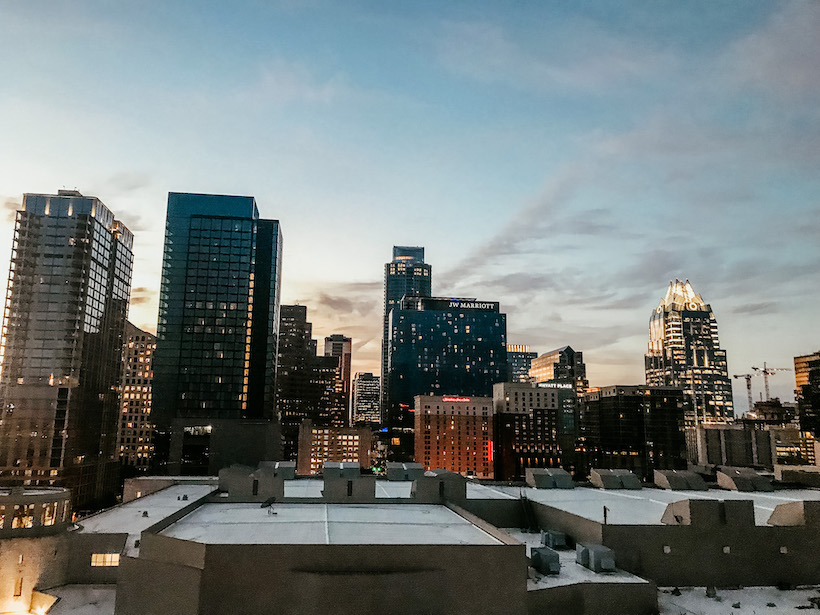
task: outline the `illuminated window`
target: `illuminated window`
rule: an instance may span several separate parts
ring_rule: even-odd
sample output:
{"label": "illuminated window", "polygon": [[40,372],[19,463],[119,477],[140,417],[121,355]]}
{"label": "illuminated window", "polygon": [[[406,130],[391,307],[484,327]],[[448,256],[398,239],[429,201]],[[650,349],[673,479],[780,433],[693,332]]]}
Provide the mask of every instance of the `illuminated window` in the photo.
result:
{"label": "illuminated window", "polygon": [[33,525],[33,514],[34,504],[30,504],[26,505],[14,505],[14,514],[12,522],[12,529],[23,528],[31,528]]}
{"label": "illuminated window", "polygon": [[119,565],[120,554],[116,553],[96,553],[91,555],[91,567],[115,567]]}

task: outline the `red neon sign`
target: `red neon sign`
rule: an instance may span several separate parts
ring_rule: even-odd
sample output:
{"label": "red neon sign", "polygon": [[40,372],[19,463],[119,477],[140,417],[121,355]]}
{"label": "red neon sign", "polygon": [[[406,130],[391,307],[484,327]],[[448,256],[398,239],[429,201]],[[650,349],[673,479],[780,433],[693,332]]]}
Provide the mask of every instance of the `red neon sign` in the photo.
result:
{"label": "red neon sign", "polygon": [[472,399],[468,397],[450,397],[446,396],[442,398],[442,402],[449,403],[447,402],[460,403],[469,403]]}

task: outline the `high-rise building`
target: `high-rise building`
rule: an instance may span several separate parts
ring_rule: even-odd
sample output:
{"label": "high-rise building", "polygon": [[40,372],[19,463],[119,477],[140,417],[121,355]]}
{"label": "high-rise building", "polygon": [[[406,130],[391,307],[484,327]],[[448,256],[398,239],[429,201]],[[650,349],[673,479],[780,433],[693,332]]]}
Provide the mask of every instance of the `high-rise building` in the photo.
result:
{"label": "high-rise building", "polygon": [[361,372],[356,374],[353,383],[353,421],[355,425],[379,425],[381,421],[380,406],[380,378],[368,372]]}
{"label": "high-rise building", "polygon": [[297,473],[301,475],[311,475],[321,473],[325,462],[358,463],[361,468],[367,469],[371,468],[373,432],[368,428],[316,426],[309,418],[300,425],[297,464]]}
{"label": "high-rise building", "polygon": [[800,426],[802,430],[813,433],[814,437],[820,438],[820,351],[809,355],[798,356],[794,358],[796,388],[795,392],[797,403]]}
{"label": "high-rise building", "polygon": [[337,375],[336,380],[336,391],[339,401],[342,405],[347,416],[347,425],[352,425],[351,396],[351,372],[352,350],[352,339],[340,334],[334,334],[325,338],[324,343],[324,355],[334,357],[338,359]]}
{"label": "high-rise building", "polygon": [[381,401],[382,409],[382,422],[387,422],[387,391],[388,381],[387,376],[388,360],[389,316],[392,309],[397,306],[404,297],[431,297],[432,267],[424,262],[424,247],[393,246],[393,260],[384,265],[384,312],[383,323],[381,383],[383,388]]}
{"label": "high-rise building", "polygon": [[536,352],[531,352],[529,345],[517,344],[507,344],[508,382],[530,382],[529,372],[531,365],[531,361],[538,356]]}
{"label": "high-rise building", "polygon": [[161,468],[175,474],[213,474],[226,465],[278,458],[278,428],[274,417],[282,244],[279,222],[260,218],[254,197],[177,193],[169,193],[159,306],[153,412],[157,429],[156,453]]}
{"label": "high-rise building", "polygon": [[416,395],[448,395],[472,397],[491,397],[493,384],[507,380],[506,349],[506,315],[499,312],[499,303],[459,298],[407,297],[391,310],[388,353],[388,429],[395,461],[409,460],[413,453],[413,404]]}
{"label": "high-rise building", "polygon": [[692,427],[699,423],[720,422],[734,417],[731,381],[728,375],[726,352],[720,348],[717,323],[711,307],[693,289],[689,281],[676,280],[670,283],[669,288],[650,318],[649,329],[650,336],[648,352],[645,357],[646,384],[650,386],[666,386],[681,387],[691,400],[685,420],[690,434]]}
{"label": "high-rise building", "polygon": [[651,481],[655,470],[687,469],[686,446],[682,427],[685,411],[690,399],[680,388],[616,385],[588,390],[585,399],[586,409],[583,414],[585,442],[585,458],[589,468],[628,469],[644,480]]}
{"label": "high-rise building", "polygon": [[2,369],[0,373],[0,482],[7,485],[54,485],[72,488],[75,508],[81,509],[112,502],[118,486],[119,472],[116,445],[122,340],[130,291],[132,260],[132,234],[97,197],[86,197],[76,190],[59,190],[57,195],[26,194],[16,218],[2,338]]}
{"label": "high-rise building", "polygon": [[281,424],[285,460],[297,460],[300,427],[305,419],[310,419],[316,427],[345,427],[347,423],[347,413],[341,400],[341,393],[337,393],[339,366],[339,359],[332,356],[317,356],[317,343],[312,337],[312,325],[307,320],[307,310],[305,306],[295,305],[282,305],[281,311],[279,354],[277,382],[277,410]]}
{"label": "high-rise building", "polygon": [[156,346],[156,337],[127,322],[123,339],[123,350],[121,384],[119,427],[117,439],[120,463],[144,471],[148,470],[153,454],[153,424],[151,419],[153,370],[153,356]]}
{"label": "high-rise building", "polygon": [[564,346],[532,359],[529,374],[532,381],[536,383],[556,382],[573,384],[576,391],[582,396],[588,387],[585,364],[583,360],[583,353],[574,350],[569,346]]}
{"label": "high-rise building", "polygon": [[494,479],[493,456],[493,398],[487,397],[418,395],[414,401],[415,459],[427,470],[442,469],[480,478]]}

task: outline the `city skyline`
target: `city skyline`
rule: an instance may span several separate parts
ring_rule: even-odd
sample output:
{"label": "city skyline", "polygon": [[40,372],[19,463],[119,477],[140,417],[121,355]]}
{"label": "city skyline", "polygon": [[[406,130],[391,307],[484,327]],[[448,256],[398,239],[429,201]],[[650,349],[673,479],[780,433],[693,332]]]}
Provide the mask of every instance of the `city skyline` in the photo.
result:
{"label": "city skyline", "polygon": [[[489,3],[402,6],[334,5],[318,1],[299,6],[286,2],[263,8],[244,3],[228,12],[182,2],[149,11],[94,2],[3,3],[0,31],[12,52],[0,66],[0,75],[10,86],[0,95],[3,219],[0,229],[0,259],[10,255],[12,217],[25,193],[53,193],[64,185],[98,197],[135,232],[132,323],[155,332],[166,193],[177,190],[256,196],[262,217],[280,219],[286,234],[281,302],[308,305],[318,338],[337,332],[353,337],[353,371],[379,373],[382,267],[393,245],[422,245],[435,272],[432,295],[478,296],[499,302],[508,319],[508,340],[542,352],[568,344],[584,352],[591,384],[642,383],[649,314],[669,280],[688,277],[714,308],[731,374],[749,373],[751,366],[792,367],[793,357],[816,351],[817,270],[820,263],[820,191],[813,173],[820,158],[820,88],[812,68],[820,62],[820,6],[801,2],[720,6],[698,2],[633,5],[626,12],[603,2],[538,6],[509,12]],[[772,393],[791,402],[795,375],[788,372],[771,377]],[[733,379],[737,415],[745,411],[745,382]],[[350,237],[339,268],[338,237]],[[55,84],[63,84],[59,96],[43,96]]]}

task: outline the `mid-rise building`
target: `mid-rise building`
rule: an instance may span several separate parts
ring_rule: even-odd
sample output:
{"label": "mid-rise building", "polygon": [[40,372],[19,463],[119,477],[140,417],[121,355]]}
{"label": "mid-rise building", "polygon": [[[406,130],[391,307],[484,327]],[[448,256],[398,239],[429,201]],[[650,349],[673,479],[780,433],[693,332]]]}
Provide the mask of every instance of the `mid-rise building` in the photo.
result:
{"label": "mid-rise building", "polygon": [[536,352],[531,352],[529,345],[519,344],[507,344],[508,382],[529,382],[530,378],[529,373],[531,365],[531,361],[538,356]]}
{"label": "mid-rise building", "polygon": [[426,470],[443,469],[464,475],[490,479],[494,478],[493,455],[493,401],[492,397],[446,396],[418,395],[414,401],[415,441],[415,458]]}
{"label": "mid-rise building", "polygon": [[156,345],[155,336],[127,322],[123,340],[123,353],[122,366],[119,427],[117,441],[120,460],[122,464],[143,471],[148,471],[153,454],[152,422],[151,418],[153,373],[153,356]]}
{"label": "mid-rise building", "polygon": [[[383,322],[381,383],[383,387],[382,394],[382,412],[387,414],[388,356],[389,330],[389,316],[391,311],[405,297],[431,297],[432,267],[424,262],[424,248],[409,246],[393,246],[392,260],[384,265],[384,307]],[[388,417],[383,415],[382,422],[387,422]]]}
{"label": "mid-rise building", "polygon": [[690,400],[685,420],[689,435],[696,424],[731,420],[734,416],[731,382],[728,375],[726,351],[720,348],[717,323],[712,309],[693,288],[688,280],[684,282],[677,280],[670,282],[669,288],[650,318],[649,329],[650,338],[648,351],[645,357],[646,384],[650,386],[666,386],[681,387]]}
{"label": "mid-rise building", "polygon": [[122,344],[131,280],[133,235],[97,197],[87,197],[75,190],[59,190],[57,195],[26,194],[15,220],[11,262],[2,333],[2,369],[0,373],[0,483],[7,485],[51,485],[71,488],[77,510],[112,502],[119,483],[119,465],[116,448]]}
{"label": "mid-rise building", "polygon": [[334,334],[325,338],[324,343],[324,355],[334,357],[338,359],[338,364],[335,388],[339,402],[343,407],[347,418],[347,425],[352,425],[351,396],[351,372],[352,350],[352,339],[340,334]]}
{"label": "mid-rise building", "polygon": [[295,305],[282,305],[281,310],[280,335],[277,383],[277,410],[282,429],[283,451],[284,459],[296,461],[299,443],[299,430],[304,420],[309,419],[318,427],[347,427],[347,414],[338,388],[339,358],[331,356],[317,356],[317,342],[312,337],[312,324],[307,321],[307,310],[305,306]]}
{"label": "mid-rise building", "polygon": [[585,394],[585,409],[583,414],[585,457],[588,468],[620,469],[629,470],[644,480],[652,480],[654,470],[686,469],[686,445],[682,427],[689,399],[680,388],[616,385],[591,389]]}
{"label": "mid-rise building", "polygon": [[500,312],[498,303],[472,299],[416,297],[406,297],[390,314],[388,365],[389,381],[387,385],[389,397],[388,422],[391,445],[396,461],[410,460],[413,453],[413,416],[414,398],[418,395],[449,395],[467,397],[491,397],[493,384],[507,380],[506,349],[506,315]]}
{"label": "mid-rise building", "polygon": [[371,467],[373,439],[373,432],[368,428],[316,426],[311,420],[307,419],[300,425],[298,453],[296,470],[299,475],[311,475],[321,473],[325,462],[358,463],[361,468],[367,469]]}
{"label": "mid-rise building", "polygon": [[381,421],[380,404],[380,378],[368,372],[361,372],[356,374],[353,383],[353,419],[354,425],[379,425]]}
{"label": "mid-rise building", "polygon": [[180,193],[169,193],[160,295],[155,370],[153,415],[157,428],[156,452],[159,470],[177,474],[213,474],[226,465],[280,458],[279,437],[274,411],[281,273],[282,235],[278,221],[261,219],[254,197]]}
{"label": "mid-rise building", "polygon": [[543,354],[532,360],[529,372],[530,379],[535,383],[556,382],[572,384],[577,393],[582,397],[588,387],[585,364],[583,360],[583,353],[574,350],[568,345]]}

